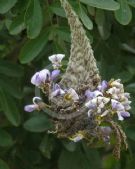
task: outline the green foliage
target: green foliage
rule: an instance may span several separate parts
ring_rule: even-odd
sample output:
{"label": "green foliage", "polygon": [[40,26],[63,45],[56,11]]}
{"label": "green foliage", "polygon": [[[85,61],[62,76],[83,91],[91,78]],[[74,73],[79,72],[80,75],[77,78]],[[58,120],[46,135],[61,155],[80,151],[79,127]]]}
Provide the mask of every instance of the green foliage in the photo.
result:
{"label": "green foliage", "polygon": [[29,131],[34,132],[42,132],[46,131],[52,127],[51,123],[49,121],[45,115],[38,115],[36,116],[35,116],[31,118],[24,123],[24,128]]}
{"label": "green foliage", "polygon": [[26,9],[25,17],[24,19],[26,26],[27,30],[27,34],[29,38],[33,39],[37,37],[39,34],[42,28],[42,11],[39,0],[30,0]]}
{"label": "green foliage", "polygon": [[119,8],[119,3],[118,3],[113,0],[81,0],[81,2],[82,2],[90,6],[91,6],[102,9],[111,10],[118,10]]}
{"label": "green foliage", "polygon": [[128,137],[129,149],[127,152],[123,151],[120,161],[116,161],[111,154],[112,150],[107,148],[93,148],[82,142],[76,144],[67,140],[56,138],[55,134],[48,134],[47,130],[53,130],[52,124],[44,112],[40,112],[28,113],[24,112],[24,105],[32,102],[31,98],[35,95],[35,91],[30,81],[31,76],[37,71],[49,65],[48,56],[57,53],[65,53],[68,61],[70,50],[70,31],[65,13],[58,0],[0,0],[0,169],[58,169],[116,169],[133,169],[135,165],[135,104],[135,28],[135,0],[69,0],[83,24],[88,36],[91,40],[98,66],[103,79],[117,78],[121,78],[125,86],[126,92],[131,92],[132,104],[132,117],[121,123]]}
{"label": "green foliage", "polygon": [[9,169],[8,165],[2,160],[0,158],[0,168],[3,169]]}
{"label": "green foliage", "polygon": [[12,137],[5,131],[1,129],[0,130],[0,146],[3,147],[11,146],[13,143]]}
{"label": "green foliage", "polygon": [[132,17],[132,13],[127,1],[128,0],[119,0],[120,5],[120,9],[115,11],[115,16],[117,20],[120,24],[125,25],[129,24],[130,20],[131,22]]}
{"label": "green foliage", "polygon": [[0,13],[3,14],[7,12],[14,6],[17,1],[18,0],[11,0],[13,1],[9,0],[1,0],[0,3]]}

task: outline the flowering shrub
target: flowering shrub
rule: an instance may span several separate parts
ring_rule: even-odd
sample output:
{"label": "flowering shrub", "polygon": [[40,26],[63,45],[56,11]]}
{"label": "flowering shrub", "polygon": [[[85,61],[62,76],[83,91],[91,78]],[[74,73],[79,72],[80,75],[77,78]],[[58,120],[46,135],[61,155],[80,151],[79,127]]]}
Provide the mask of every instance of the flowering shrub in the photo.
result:
{"label": "flowering shrub", "polygon": [[[117,79],[121,79],[124,86],[125,91],[130,93],[131,105],[132,109],[123,112],[130,112],[130,118],[125,117],[125,113],[121,116],[126,120],[118,120],[119,117],[117,111],[119,105],[123,110],[123,106],[114,103],[113,113],[109,111],[106,116],[100,117],[105,108],[101,108],[101,113],[94,117],[94,113],[96,113],[96,109],[91,109],[85,106],[92,98],[88,99],[85,93],[88,89],[82,90],[83,94],[72,86],[79,97],[79,101],[72,101],[76,107],[69,107],[68,95],[63,94],[63,89],[66,94],[65,88],[59,82],[64,72],[63,70],[67,65],[67,61],[70,54],[71,39],[69,25],[63,9],[59,1],[55,0],[1,0],[0,3],[0,169],[69,169],[112,169],[116,168],[121,169],[132,169],[135,165],[135,68],[135,33],[134,29],[135,17],[135,4],[134,0],[106,0],[102,1],[96,0],[68,0],[79,17],[90,40],[102,79],[106,79],[108,84],[111,78]],[[52,71],[59,69],[50,67],[47,56],[49,56],[53,53],[64,53],[66,56],[58,73],[59,75],[53,81],[52,92],[57,91],[52,96],[48,102],[48,85],[44,86],[43,93],[40,94],[38,84],[34,90],[35,85],[30,84],[30,79],[34,73],[38,71],[42,68],[48,69],[52,77]],[[121,151],[121,160],[115,160],[112,154],[113,148],[115,154],[118,154],[118,150],[127,147],[125,140],[127,140],[129,148],[127,151]],[[25,107],[30,113],[24,112],[24,105],[31,104],[33,95],[37,97],[33,99],[32,107]],[[100,91],[97,84],[90,92]],[[108,109],[108,104],[112,110],[112,104],[110,100],[104,107]],[[77,45],[79,42],[83,50],[85,47],[78,39]],[[110,97],[104,93],[103,97]],[[42,84],[40,77],[38,82]],[[116,97],[115,100],[121,103]],[[85,72],[82,77],[86,77]],[[64,136],[69,139],[63,139]],[[64,107],[65,103],[68,108]],[[89,65],[87,61],[84,63]],[[81,35],[76,33],[77,36]]]}

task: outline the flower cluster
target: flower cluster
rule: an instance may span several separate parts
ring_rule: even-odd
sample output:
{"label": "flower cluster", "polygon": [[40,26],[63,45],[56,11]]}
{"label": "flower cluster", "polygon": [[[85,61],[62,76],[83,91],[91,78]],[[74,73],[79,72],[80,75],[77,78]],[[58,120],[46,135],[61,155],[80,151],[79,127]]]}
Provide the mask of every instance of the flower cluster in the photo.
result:
{"label": "flower cluster", "polygon": [[89,117],[93,112],[96,114],[100,117],[105,117],[105,116],[117,114],[118,118],[118,120],[124,120],[124,118],[129,117],[130,117],[130,113],[128,112],[131,108],[130,104],[131,102],[130,100],[129,102],[130,95],[129,93],[125,93],[124,90],[123,84],[121,83],[120,79],[116,80],[112,80],[108,82],[106,81],[102,81],[95,91],[93,91],[87,90],[85,93],[87,100],[85,104],[85,106],[89,108],[88,115]]}
{"label": "flower cluster", "polygon": [[[75,102],[79,100],[79,97],[75,90],[73,88],[67,89],[62,89],[59,84],[58,84],[55,82],[57,78],[60,74],[61,62],[64,57],[64,55],[62,54],[57,54],[49,57],[50,62],[51,61],[53,68],[54,69],[50,72],[48,69],[44,69],[40,71],[35,73],[32,77],[31,79],[31,83],[37,87],[48,90],[48,98],[49,96],[51,100],[53,97],[62,96],[63,96],[65,100],[70,101],[71,101]],[[35,101],[35,99],[43,100],[39,97],[34,97],[33,100],[33,104],[25,106],[24,109],[25,111],[30,112],[34,111],[35,110],[40,110],[39,106],[38,105]]]}
{"label": "flower cluster", "polygon": [[[104,121],[104,119],[111,119],[116,115],[118,116],[118,120],[122,121],[125,118],[130,116],[129,110],[131,109],[130,102],[131,104],[130,98],[130,94],[125,92],[124,93],[124,88],[122,83],[121,83],[120,79],[116,80],[111,80],[108,82],[104,80],[100,83],[94,91],[92,91],[88,89],[84,92],[79,95],[73,88],[61,88],[61,87],[57,82],[57,78],[59,77],[62,64],[61,63],[61,62],[64,57],[65,56],[61,54],[57,54],[49,57],[49,59],[52,63],[53,70],[51,71],[47,69],[44,69],[34,74],[31,79],[31,83],[42,90],[48,97],[48,100],[53,100],[51,99],[60,97],[68,103],[71,103],[70,106],[74,106],[79,105],[81,107],[76,107],[76,110],[79,111],[79,108],[84,107],[88,110],[88,114],[87,118],[91,118],[91,115],[95,115],[97,122],[98,120],[99,127],[99,131],[101,134],[104,141],[104,142],[109,143],[110,138],[110,134],[112,130],[109,126],[102,126],[102,121]],[[41,103],[42,99],[39,97],[34,97],[33,100],[33,104],[25,106],[24,110],[28,112],[31,112],[35,110],[41,110],[42,106],[40,105],[39,107],[39,102]],[[85,134],[81,131],[77,131],[73,136],[69,137],[69,139],[75,142],[77,142],[85,138]],[[44,105],[49,107],[51,106],[44,103]],[[83,97],[83,102],[82,100]]]}

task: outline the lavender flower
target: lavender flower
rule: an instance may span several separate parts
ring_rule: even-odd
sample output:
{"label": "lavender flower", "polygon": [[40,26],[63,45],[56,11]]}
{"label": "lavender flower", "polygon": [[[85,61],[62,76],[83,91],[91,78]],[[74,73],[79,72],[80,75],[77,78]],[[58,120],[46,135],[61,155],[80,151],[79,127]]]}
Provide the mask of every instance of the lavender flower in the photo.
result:
{"label": "lavender flower", "polygon": [[31,83],[39,87],[40,86],[46,83],[50,83],[48,82],[55,80],[60,73],[60,70],[53,70],[50,74],[50,71],[46,69],[44,69],[34,74],[31,79]]}
{"label": "lavender flower", "polygon": [[34,97],[33,100],[33,104],[27,105],[24,107],[24,110],[28,112],[33,112],[35,110],[39,110],[39,106],[36,102],[43,100],[39,97]]}
{"label": "lavender flower", "polygon": [[28,112],[33,112],[33,111],[38,109],[38,105],[32,104],[30,105],[26,105],[24,108],[25,111]]}
{"label": "lavender flower", "polygon": [[70,88],[67,92],[68,98],[69,98],[74,101],[78,101],[79,99],[79,97],[75,90],[72,88]]}
{"label": "lavender flower", "polygon": [[108,88],[108,82],[104,80],[103,80],[99,86],[97,88],[98,90],[103,92],[105,90]]}
{"label": "lavender flower", "polygon": [[53,90],[51,94],[51,98],[55,97],[59,95],[64,95],[65,93],[66,92],[62,89],[60,87],[58,84],[55,84],[53,88]]}
{"label": "lavender flower", "polygon": [[123,121],[125,119],[123,118],[130,117],[130,113],[128,112],[123,112],[117,111],[118,119],[118,120]]}
{"label": "lavender flower", "polygon": [[55,80],[59,75],[60,74],[60,70],[56,69],[58,70],[53,70],[51,73],[51,80]]}
{"label": "lavender flower", "polygon": [[31,83],[37,86],[39,86],[45,83],[50,81],[50,71],[46,69],[44,69],[34,74],[31,79]]}
{"label": "lavender flower", "polygon": [[85,97],[86,95],[87,99],[92,99],[98,96],[103,96],[103,93],[97,90],[93,91],[93,92],[89,90],[86,90],[85,93]]}
{"label": "lavender flower", "polygon": [[59,68],[60,66],[61,68],[61,63],[62,59],[66,56],[62,54],[54,54],[56,55],[49,56],[49,60],[51,61],[54,68],[55,69]]}
{"label": "lavender flower", "polygon": [[120,89],[123,89],[123,84],[119,83],[122,81],[119,79],[113,81],[109,84],[113,87],[116,87]]}
{"label": "lavender flower", "polygon": [[119,111],[123,111],[124,110],[124,106],[119,102],[117,100],[111,99],[112,110],[113,109]]}

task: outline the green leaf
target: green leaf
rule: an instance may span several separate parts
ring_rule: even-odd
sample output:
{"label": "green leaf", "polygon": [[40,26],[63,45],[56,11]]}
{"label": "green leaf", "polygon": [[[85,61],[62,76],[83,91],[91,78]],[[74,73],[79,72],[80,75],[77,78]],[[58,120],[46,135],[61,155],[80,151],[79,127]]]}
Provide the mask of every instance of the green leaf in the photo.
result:
{"label": "green leaf", "polygon": [[41,33],[36,39],[30,40],[25,43],[21,50],[19,58],[21,63],[26,64],[24,63],[28,63],[34,59],[42,50],[48,41],[48,35],[49,35],[48,31]]}
{"label": "green leaf", "polygon": [[131,127],[128,127],[126,130],[126,134],[128,137],[129,138],[134,141],[135,141],[135,128]]}
{"label": "green leaf", "polygon": [[55,14],[61,17],[64,17],[65,19],[66,15],[64,9],[62,8],[61,7],[60,3],[54,2],[56,3],[52,3],[49,7],[50,11],[51,11]]}
{"label": "green leaf", "polygon": [[48,119],[45,115],[40,114],[40,115],[35,116],[31,118],[24,123],[24,128],[29,131],[32,132],[43,132],[53,127],[52,126],[52,125]]}
{"label": "green leaf", "polygon": [[25,29],[24,19],[24,15],[21,15],[17,16],[17,17],[12,20],[14,21],[11,21],[11,22],[8,29],[9,29],[10,34],[12,35],[16,35],[20,33],[21,31]]}
{"label": "green leaf", "polygon": [[42,12],[42,11],[39,0],[30,0],[28,4],[28,6],[25,16],[25,22],[27,30],[27,34],[29,38],[33,39],[37,37],[39,34],[42,28],[43,21]]}
{"label": "green leaf", "polygon": [[0,161],[0,169],[9,169],[9,168],[6,162],[4,162],[1,158]]}
{"label": "green leaf", "polygon": [[3,60],[0,60],[0,73],[10,77],[19,77],[23,76],[24,72],[23,73],[24,70],[21,65],[20,67],[18,64],[15,64],[11,62]]}
{"label": "green leaf", "polygon": [[0,90],[0,98],[2,109],[5,115],[10,122],[15,126],[19,126],[20,122],[20,115],[19,111],[17,107],[17,104],[13,98],[8,95],[1,89]]}
{"label": "green leaf", "polygon": [[91,20],[88,16],[83,8],[83,6],[79,5],[79,13],[81,20],[86,28],[89,30],[92,30],[93,28],[93,24]]}
{"label": "green leaf", "polygon": [[108,21],[107,23],[107,19],[104,11],[99,9],[97,9],[96,12],[96,16],[95,20],[98,27],[99,32],[103,40],[104,38],[104,40],[108,39],[108,36],[109,38],[111,31],[110,33],[111,27],[111,25]]}
{"label": "green leaf", "polygon": [[118,1],[120,4],[120,9],[116,11],[115,12],[115,17],[118,22],[123,25],[125,25],[129,24],[130,20],[131,22],[132,16],[132,12],[127,2],[127,0],[118,0]]}
{"label": "green leaf", "polygon": [[64,146],[67,150],[72,152],[75,151],[77,146],[76,143],[75,143],[71,141],[64,141],[66,140],[62,141],[62,142]]}
{"label": "green leaf", "polygon": [[7,12],[14,6],[17,1],[18,0],[0,0],[0,13],[3,14]]}
{"label": "green leaf", "polygon": [[[70,35],[70,31],[68,27],[63,27],[61,26],[55,29],[55,30],[58,36],[63,40],[70,43],[71,41]],[[52,31],[53,31],[53,30],[52,29]]]}
{"label": "green leaf", "polygon": [[135,7],[135,0],[128,0],[128,4],[132,6],[133,7]]}
{"label": "green leaf", "polygon": [[102,166],[101,162],[101,158],[98,151],[94,148],[88,148],[88,146],[86,143],[85,145],[83,141],[83,148],[85,152],[86,157],[88,160],[89,166],[91,166],[91,169],[101,169],[101,164]]}
{"label": "green leaf", "polygon": [[98,8],[109,10],[115,10],[119,9],[120,5],[119,7],[119,3],[115,2],[117,1],[111,0],[80,0],[81,2],[87,5]]}
{"label": "green leaf", "polygon": [[45,135],[45,137],[43,138],[41,143],[39,147],[40,150],[45,157],[49,159],[51,158],[51,153],[53,149],[54,145],[53,147],[54,139],[49,135]]}
{"label": "green leaf", "polygon": [[115,79],[120,78],[121,79],[123,83],[129,82],[132,78],[133,76],[130,72],[126,71],[123,71],[119,73],[114,75],[114,77]]}
{"label": "green leaf", "polygon": [[90,169],[90,166],[88,161],[85,155],[86,154],[82,154],[84,153],[82,152],[78,150],[79,151],[70,152],[63,150],[60,156],[58,166],[59,164],[59,169],[70,169],[68,168],[73,169]]}
{"label": "green leaf", "polygon": [[22,98],[22,92],[16,82],[15,84],[13,80],[12,82],[11,79],[3,76],[1,76],[0,81],[0,85],[3,90],[4,88],[4,92],[5,91],[12,96],[19,99]]}
{"label": "green leaf", "polygon": [[131,92],[135,93],[135,83],[132,83],[126,86],[126,90],[129,92]]}
{"label": "green leaf", "polygon": [[11,135],[10,135],[4,130],[0,129],[0,146],[3,147],[11,146],[13,143],[13,141]]}

